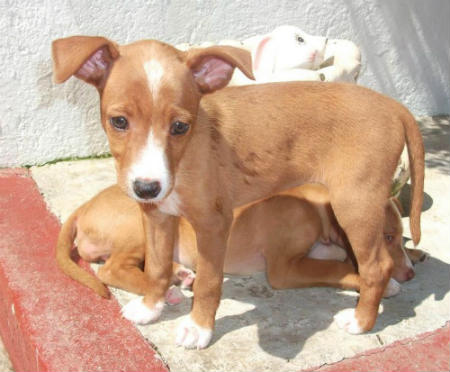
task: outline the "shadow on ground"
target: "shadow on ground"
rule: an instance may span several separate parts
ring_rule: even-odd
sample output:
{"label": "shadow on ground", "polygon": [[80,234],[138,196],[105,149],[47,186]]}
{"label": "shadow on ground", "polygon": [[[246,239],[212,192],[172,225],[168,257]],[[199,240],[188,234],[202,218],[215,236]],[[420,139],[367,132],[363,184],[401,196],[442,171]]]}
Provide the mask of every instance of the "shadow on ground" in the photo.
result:
{"label": "shadow on ground", "polygon": [[[305,344],[312,335],[328,329],[328,337],[348,343],[356,344],[360,343],[360,336],[351,336],[336,328],[330,331],[333,316],[342,309],[354,307],[358,299],[355,293],[328,288],[321,288],[282,290],[272,290],[262,274],[250,277],[229,278],[224,282],[222,301],[225,302],[229,299],[251,305],[252,309],[238,314],[218,317],[212,345],[216,344],[222,337],[242,328],[257,325],[257,338],[260,348],[270,355],[289,361],[300,355]],[[395,297],[382,300],[382,312],[379,316],[375,328],[368,334],[375,334],[393,325],[398,325],[408,319],[413,319],[417,314],[415,310],[424,300],[430,298],[439,303],[450,290],[450,284],[448,276],[450,265],[434,257],[428,257],[424,262],[416,265],[416,278],[402,285],[402,292]],[[183,306],[183,310],[177,307],[168,308],[160,321],[172,320],[188,312],[190,306]],[[380,347],[383,342],[379,337]],[[324,339],[324,345],[329,343]]]}
{"label": "shadow on ground", "polygon": [[450,117],[447,115],[442,115],[440,116],[436,116],[432,118],[424,118],[418,120],[424,140],[426,156],[426,168],[439,170],[443,174],[450,175]]}

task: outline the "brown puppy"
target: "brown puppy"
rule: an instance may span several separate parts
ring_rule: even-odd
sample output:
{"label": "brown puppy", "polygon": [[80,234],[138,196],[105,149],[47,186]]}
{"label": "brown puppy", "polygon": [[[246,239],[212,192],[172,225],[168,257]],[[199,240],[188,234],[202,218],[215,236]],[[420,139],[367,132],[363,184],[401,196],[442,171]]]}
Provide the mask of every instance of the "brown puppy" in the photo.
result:
{"label": "brown puppy", "polygon": [[[338,225],[330,207],[326,188],[319,185],[305,185],[235,211],[224,267],[226,273],[244,275],[266,270],[269,283],[275,288],[295,288],[315,286],[329,286],[360,290],[360,279],[352,262],[337,262],[346,260],[348,247],[344,234]],[[142,271],[145,251],[145,240],[141,212],[137,203],[115,185],[104,190],[76,210],[62,226],[56,251],[58,263],[63,272],[106,298],[109,294],[103,283],[143,295],[150,290],[148,276]],[[385,292],[385,296],[395,295],[399,289],[398,284],[415,277],[412,265],[402,246],[402,223],[396,204],[391,200],[386,207],[385,237],[394,265],[390,284]],[[195,270],[198,255],[194,229],[183,217],[179,226],[174,258],[183,265]],[[99,269],[97,278],[89,274],[70,259],[70,252],[76,238],[79,255],[85,260],[91,262],[106,260],[105,265]],[[174,262],[174,281],[182,281],[185,285],[193,282],[193,272]],[[171,304],[178,299],[173,289],[165,299]],[[423,255],[419,250],[412,250],[410,254]]]}
{"label": "brown puppy", "polygon": [[[148,276],[144,274],[143,270],[145,247],[145,237],[141,213],[138,203],[126,196],[118,186],[111,186],[101,192],[78,208],[71,215],[62,226],[58,239],[56,253],[57,262],[64,273],[95,291],[103,297],[108,298],[110,293],[103,283],[141,295],[150,292]],[[71,260],[70,256],[74,241],[81,258],[88,262],[106,261],[104,265],[100,267],[97,274],[101,281],[84,270]],[[172,283],[180,283],[188,287],[193,281],[193,272],[173,262],[173,272]],[[167,296],[170,302],[171,292]]]}
{"label": "brown puppy", "polygon": [[234,208],[304,183],[320,183],[327,187],[333,209],[353,248],[361,276],[359,301],[356,310],[351,309],[341,314],[346,331],[360,333],[371,329],[375,323],[381,298],[394,266],[382,233],[392,177],[405,142],[408,146],[412,176],[411,231],[415,245],[420,241],[420,215],[423,196],[424,153],[421,135],[413,116],[396,101],[363,87],[347,84],[307,82],[284,83],[228,88],[209,94],[226,86],[236,66],[252,79],[250,54],[240,49],[219,46],[182,52],[164,43],[148,40],[121,46],[105,38],[77,36],[53,41],[54,81],[61,83],[73,75],[95,86],[100,94],[101,118],[116,164],[119,186],[139,202],[143,211],[146,240],[146,271],[150,278],[151,290],[140,303],[130,303],[130,319],[138,320],[144,312],[149,320],[159,318],[165,294],[171,282],[173,249],[179,217],[184,216],[195,228],[198,251],[194,301],[190,317],[180,326],[177,339],[184,347],[205,347],[210,341],[217,307],[220,300],[226,244],[233,218]]}

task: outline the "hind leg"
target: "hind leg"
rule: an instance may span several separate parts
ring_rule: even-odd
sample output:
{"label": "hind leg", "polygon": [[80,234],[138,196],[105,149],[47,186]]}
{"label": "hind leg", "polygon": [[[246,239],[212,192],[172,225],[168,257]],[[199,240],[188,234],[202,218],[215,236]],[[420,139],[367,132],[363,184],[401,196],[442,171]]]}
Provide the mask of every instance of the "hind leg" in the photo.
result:
{"label": "hind leg", "polygon": [[329,286],[338,288],[360,290],[359,276],[355,271],[353,265],[347,263],[331,260],[320,260],[307,257],[300,257],[279,257],[275,259],[267,259],[267,277],[269,282],[273,288],[278,289],[301,288],[317,286]]}
{"label": "hind leg", "polygon": [[378,314],[378,310],[382,295],[385,291],[390,278],[393,267],[393,261],[387,249],[383,235],[383,228],[385,216],[385,207],[388,197],[388,192],[383,193],[381,189],[366,195],[354,191],[354,187],[344,188],[342,184],[340,189],[346,190],[339,194],[331,192],[331,203],[339,223],[346,233],[357,260],[360,277],[360,297],[356,309],[348,309],[337,314],[336,319],[339,325],[350,333],[358,334],[370,330],[374,325]]}
{"label": "hind leg", "polygon": [[[322,252],[314,258],[308,257],[312,248],[317,246],[316,241],[320,236],[321,231],[319,221],[314,219],[314,215],[304,215],[295,221],[295,225],[282,232],[278,232],[277,236],[271,235],[266,241],[266,247],[262,250],[266,261],[266,270],[267,278],[272,287],[276,289],[299,288],[315,286],[329,286],[341,288],[359,290],[359,276],[351,263],[342,262],[332,259],[335,257],[333,247],[324,247],[327,252]],[[319,255],[321,259],[317,259]]]}
{"label": "hind leg", "polygon": [[[130,255],[128,252],[120,252],[122,253],[113,254],[98,271],[98,278],[105,284],[131,292],[140,295],[144,295],[150,288],[150,280],[143,270],[143,257]],[[181,265],[174,262],[172,265],[173,271],[172,283],[176,285],[181,285],[182,288],[189,288],[192,284],[196,275],[190,270]],[[173,297],[177,295],[176,291],[169,291],[166,296]]]}
{"label": "hind leg", "polygon": [[150,282],[147,275],[143,272],[142,268],[143,261],[141,257],[136,257],[126,252],[113,254],[98,271],[98,276],[101,281],[106,284],[115,287],[137,294],[143,295],[149,291],[150,287]]}

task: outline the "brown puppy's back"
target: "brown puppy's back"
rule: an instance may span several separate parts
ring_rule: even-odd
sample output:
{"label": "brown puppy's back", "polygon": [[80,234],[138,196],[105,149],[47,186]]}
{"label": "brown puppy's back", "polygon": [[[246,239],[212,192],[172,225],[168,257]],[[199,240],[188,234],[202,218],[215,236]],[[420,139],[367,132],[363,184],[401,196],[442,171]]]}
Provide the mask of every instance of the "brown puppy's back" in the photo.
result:
{"label": "brown puppy's back", "polygon": [[287,183],[294,186],[303,182],[316,182],[334,186],[351,177],[352,183],[370,183],[374,191],[385,190],[387,199],[391,179],[406,141],[411,164],[411,176],[413,185],[411,219],[411,231],[416,245],[420,239],[420,212],[423,198],[424,154],[422,138],[414,118],[405,107],[391,98],[364,87],[343,83],[305,82],[290,82],[226,88],[205,96],[201,102],[200,116],[204,115],[208,118],[197,122],[208,124],[206,130],[211,132],[212,152],[220,155],[226,177],[222,179],[233,180],[233,186],[228,188],[236,191],[233,196],[234,205],[238,206],[281,191]]}

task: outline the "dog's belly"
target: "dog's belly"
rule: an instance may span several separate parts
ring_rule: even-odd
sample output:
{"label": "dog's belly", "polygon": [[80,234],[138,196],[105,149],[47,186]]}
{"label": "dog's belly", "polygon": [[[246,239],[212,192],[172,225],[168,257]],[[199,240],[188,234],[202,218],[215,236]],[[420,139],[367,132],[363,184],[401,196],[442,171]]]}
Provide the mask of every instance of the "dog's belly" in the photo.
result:
{"label": "dog's belly", "polygon": [[[228,248],[226,255],[224,266],[224,273],[236,275],[247,275],[259,272],[265,271],[266,264],[263,254],[258,250],[236,250]],[[176,242],[174,247],[173,260],[178,263],[190,269],[196,270],[197,252],[196,250],[186,242]]]}
{"label": "dog's belly", "polygon": [[239,275],[248,275],[253,274],[257,272],[261,272],[265,271],[266,265],[265,259],[261,252],[255,251],[239,255],[233,255],[231,250],[230,254],[226,255],[224,267],[224,271],[226,274]]}
{"label": "dog's belly", "polygon": [[94,262],[102,260],[106,260],[111,254],[111,247],[109,243],[103,242],[100,243],[92,241],[88,236],[82,232],[78,232],[75,245],[76,244],[80,257],[84,260],[88,262]]}
{"label": "dog's belly", "polygon": [[173,256],[173,261],[182,265],[194,271],[196,267],[196,263],[197,255],[195,249],[191,249],[186,243],[180,243],[179,241],[175,241]]}

